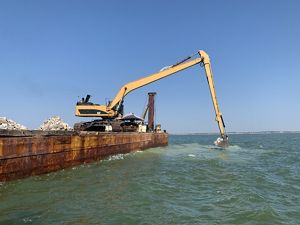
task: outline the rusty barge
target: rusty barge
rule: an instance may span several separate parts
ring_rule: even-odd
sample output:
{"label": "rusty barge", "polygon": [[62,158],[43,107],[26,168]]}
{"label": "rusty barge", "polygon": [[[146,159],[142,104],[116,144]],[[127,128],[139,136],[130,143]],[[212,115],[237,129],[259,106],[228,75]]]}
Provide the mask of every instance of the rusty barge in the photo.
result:
{"label": "rusty barge", "polygon": [[159,123],[154,127],[154,99],[155,93],[149,93],[149,103],[147,107],[148,115],[148,124],[146,125],[142,119],[132,114],[125,116],[118,120],[109,121],[97,120],[91,122],[75,123],[73,131],[35,130],[18,130],[0,129],[0,181],[9,181],[34,175],[38,175],[60,170],[68,167],[100,160],[112,155],[128,153],[132,151],[143,150],[154,147],[165,146],[168,144],[168,133],[162,132]]}
{"label": "rusty barge", "polygon": [[141,150],[154,147],[164,146],[168,145],[168,134],[164,132],[158,133],[153,132],[149,133],[127,132],[110,133],[100,132],[51,131],[47,132],[43,131],[14,131],[0,130],[0,181],[9,181],[34,175],[38,175],[60,170],[69,167],[85,163],[89,163],[103,159],[111,155],[128,153],[132,151]]}

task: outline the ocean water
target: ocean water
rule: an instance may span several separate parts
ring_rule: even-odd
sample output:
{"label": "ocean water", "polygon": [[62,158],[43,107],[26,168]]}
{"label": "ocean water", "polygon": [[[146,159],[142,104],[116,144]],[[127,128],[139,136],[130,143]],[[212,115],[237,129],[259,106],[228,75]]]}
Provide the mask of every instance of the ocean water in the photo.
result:
{"label": "ocean water", "polygon": [[117,155],[95,163],[82,165],[46,175],[38,176],[11,182],[0,183],[0,224],[136,224],[266,224],[300,224],[300,134],[240,134],[230,135],[231,145],[227,150],[222,150],[212,145],[217,135],[170,135],[168,147],[155,148],[142,152],[135,152],[124,155]]}

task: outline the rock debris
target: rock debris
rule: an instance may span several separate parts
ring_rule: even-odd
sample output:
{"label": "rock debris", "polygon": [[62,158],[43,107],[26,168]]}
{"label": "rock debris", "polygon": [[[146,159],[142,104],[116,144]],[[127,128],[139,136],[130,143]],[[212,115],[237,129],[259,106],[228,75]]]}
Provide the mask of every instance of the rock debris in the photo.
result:
{"label": "rock debris", "polygon": [[10,120],[12,119],[8,119],[5,117],[0,117],[0,129],[11,130],[27,130],[27,128],[25,126],[15,122],[16,121]]}
{"label": "rock debris", "polygon": [[67,130],[71,130],[73,129],[58,116],[54,116],[50,118],[49,119],[44,121],[39,128],[40,130],[47,131]]}

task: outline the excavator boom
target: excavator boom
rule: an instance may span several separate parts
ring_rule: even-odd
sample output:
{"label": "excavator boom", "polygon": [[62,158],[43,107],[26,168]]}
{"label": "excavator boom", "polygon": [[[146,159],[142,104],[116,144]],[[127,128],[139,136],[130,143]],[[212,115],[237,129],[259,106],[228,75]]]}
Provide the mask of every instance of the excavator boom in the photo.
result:
{"label": "excavator boom", "polygon": [[129,83],[125,84],[119,91],[113,100],[109,104],[105,105],[94,104],[85,99],[77,103],[75,113],[76,116],[85,117],[102,117],[103,119],[108,118],[115,118],[119,116],[121,111],[123,111],[119,109],[123,108],[123,100],[126,95],[132,91],[154,82],[186,69],[195,65],[202,63],[204,66],[205,71],[215,112],[216,116],[216,120],[218,125],[221,137],[214,143],[217,145],[223,147],[228,147],[228,138],[225,132],[225,125],[222,116],[221,112],[220,112],[215,89],[210,61],[208,54],[204,50],[199,50],[197,58],[190,60],[190,57],[163,70],[159,72]]}

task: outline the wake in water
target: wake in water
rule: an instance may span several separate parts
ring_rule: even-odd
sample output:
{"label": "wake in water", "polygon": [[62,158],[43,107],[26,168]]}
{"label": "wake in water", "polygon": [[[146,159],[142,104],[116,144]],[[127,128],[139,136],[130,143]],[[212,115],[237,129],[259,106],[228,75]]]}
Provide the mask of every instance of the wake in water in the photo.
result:
{"label": "wake in water", "polygon": [[188,148],[196,148],[194,147],[198,148],[212,150],[225,151],[240,150],[243,148],[238,145],[231,145],[226,148],[224,148],[214,145],[207,145],[196,143],[190,143],[192,144],[187,144],[176,146],[176,148],[182,148],[182,146],[184,146]]}
{"label": "wake in water", "polygon": [[103,160],[106,161],[110,161],[119,160],[123,160],[126,156],[131,155],[133,155],[137,153],[142,153],[144,152],[139,150],[137,151],[124,154],[119,154],[110,156],[106,159]]}
{"label": "wake in water", "polygon": [[300,138],[299,134],[274,134],[270,135],[234,135],[234,144],[225,149],[219,148],[211,144],[215,136],[200,135],[170,136],[170,144],[166,147],[149,149],[142,153],[134,152],[112,156],[100,162],[79,166],[74,169],[67,169],[45,176],[39,176],[17,181],[0,184],[1,209],[0,224],[56,224],[62,221],[69,224],[79,223],[112,224],[124,224],[124,218],[128,224],[139,224],[143,221],[149,224],[286,224],[299,224],[300,181],[299,174],[300,151],[299,150]]}
{"label": "wake in water", "polygon": [[126,154],[116,154],[118,155],[113,155],[108,157],[105,161],[119,160],[123,160],[125,155],[128,155]]}
{"label": "wake in water", "polygon": [[228,151],[237,150],[241,150],[242,148],[238,145],[231,145],[225,148],[225,149],[221,147],[209,145],[208,144],[207,148],[213,150],[221,150]]}

